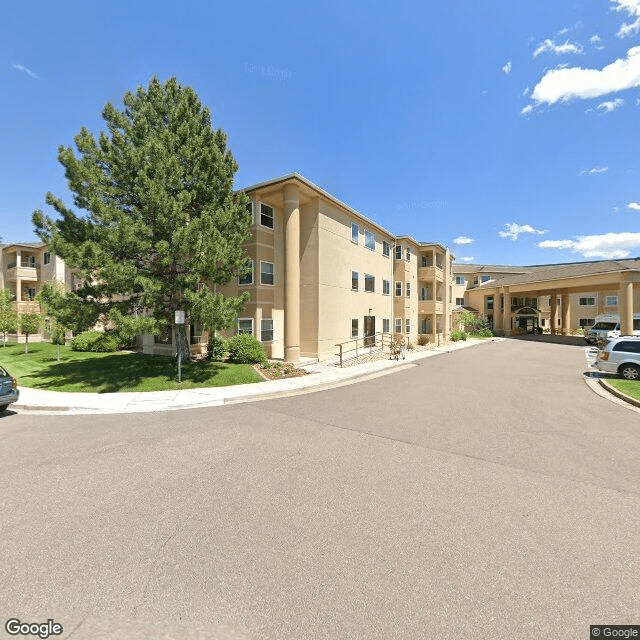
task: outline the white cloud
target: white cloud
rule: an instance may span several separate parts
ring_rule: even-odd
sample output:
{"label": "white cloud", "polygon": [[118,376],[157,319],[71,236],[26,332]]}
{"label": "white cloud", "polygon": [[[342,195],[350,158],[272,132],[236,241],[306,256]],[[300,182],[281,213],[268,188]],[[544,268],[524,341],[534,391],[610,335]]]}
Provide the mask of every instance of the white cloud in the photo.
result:
{"label": "white cloud", "polygon": [[552,39],[545,39],[535,50],[533,56],[535,58],[546,52],[551,52],[557,55],[570,54],[579,54],[583,52],[583,49],[581,45],[567,41],[563,44],[556,44]]}
{"label": "white cloud", "polygon": [[528,115],[533,112],[534,108],[534,106],[532,105],[527,105],[522,109],[520,113],[525,116]]}
{"label": "white cloud", "polygon": [[547,232],[544,230],[538,230],[527,224],[523,225],[519,225],[516,223],[505,224],[505,230],[499,232],[499,236],[503,238],[509,238],[514,241],[518,239],[519,235],[524,233],[541,235]]}
{"label": "white cloud", "polygon": [[522,95],[522,96],[527,97],[529,93],[531,88],[527,87],[523,90]]}
{"label": "white cloud", "polygon": [[618,37],[622,38],[634,35],[640,32],[640,0],[609,0],[615,5],[613,9],[618,12],[625,12],[630,17],[636,17],[635,21],[628,23],[623,23],[617,33]]}
{"label": "white cloud", "polygon": [[558,35],[565,35],[569,32],[569,28],[567,28],[565,27],[558,31]]}
{"label": "white cloud", "polygon": [[607,167],[595,167],[588,170],[582,170],[579,175],[592,175],[605,173],[607,172],[609,168]]}
{"label": "white cloud", "polygon": [[459,259],[459,260],[463,262],[471,262],[476,258],[472,257],[466,256]]}
{"label": "white cloud", "polygon": [[624,100],[620,98],[611,101],[607,101],[602,103],[597,106],[597,109],[602,110],[607,113],[611,112],[615,110],[624,105]]}
{"label": "white cloud", "polygon": [[507,75],[511,72],[512,67],[512,63],[513,62],[509,61],[502,67],[502,71]]}
{"label": "white cloud", "polygon": [[602,39],[598,34],[594,34],[594,35],[590,37],[589,42],[592,44],[599,44],[602,40]]}
{"label": "white cloud", "polygon": [[640,248],[640,233],[621,232],[619,233],[608,233],[600,235],[579,236],[574,240],[549,240],[538,243],[539,248],[564,249],[571,249],[572,253],[577,253],[587,258],[621,259],[629,256],[632,250],[636,253]]}
{"label": "white cloud", "polygon": [[474,242],[474,239],[466,236],[458,236],[453,240],[454,244],[459,245],[466,245],[470,244]]}
{"label": "white cloud", "polygon": [[635,202],[632,202],[627,205],[629,209],[631,209],[635,211],[640,211],[640,204]]}
{"label": "white cloud", "polygon": [[532,93],[533,100],[538,104],[544,103],[553,104],[559,101],[566,102],[576,98],[585,99],[590,99],[640,86],[640,47],[635,47],[628,50],[626,58],[617,60],[601,69],[585,69],[578,67],[549,70],[541,79],[535,87]]}
{"label": "white cloud", "polygon": [[34,79],[38,79],[38,75],[34,72],[25,66],[20,64],[13,64],[12,67],[17,70],[27,74],[28,75],[32,78]]}

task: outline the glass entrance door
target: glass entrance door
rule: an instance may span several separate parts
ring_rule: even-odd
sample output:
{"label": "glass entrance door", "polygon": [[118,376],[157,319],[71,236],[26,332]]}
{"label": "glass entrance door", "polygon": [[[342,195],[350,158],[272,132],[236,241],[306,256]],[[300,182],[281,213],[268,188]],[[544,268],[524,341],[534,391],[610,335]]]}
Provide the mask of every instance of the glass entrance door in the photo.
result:
{"label": "glass entrance door", "polygon": [[364,347],[375,345],[375,316],[364,316]]}

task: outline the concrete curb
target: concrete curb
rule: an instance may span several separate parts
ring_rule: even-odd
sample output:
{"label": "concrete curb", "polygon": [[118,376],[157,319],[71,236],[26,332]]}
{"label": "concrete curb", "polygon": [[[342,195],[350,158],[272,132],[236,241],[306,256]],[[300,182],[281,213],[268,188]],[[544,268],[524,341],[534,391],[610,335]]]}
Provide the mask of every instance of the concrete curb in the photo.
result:
{"label": "concrete curb", "polygon": [[640,400],[634,398],[617,389],[610,384],[604,379],[599,379],[598,381],[601,387],[602,387],[610,393],[622,400],[636,407],[640,407]]}

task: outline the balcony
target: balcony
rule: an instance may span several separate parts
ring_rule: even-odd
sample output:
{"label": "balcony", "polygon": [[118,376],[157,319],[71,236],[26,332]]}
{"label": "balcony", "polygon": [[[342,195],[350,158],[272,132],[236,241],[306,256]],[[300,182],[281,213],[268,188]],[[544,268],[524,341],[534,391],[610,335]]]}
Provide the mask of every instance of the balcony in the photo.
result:
{"label": "balcony", "polygon": [[444,310],[444,304],[442,299],[431,299],[429,300],[419,300],[418,305],[418,314],[423,315],[442,314]]}
{"label": "balcony", "polygon": [[33,312],[36,313],[40,313],[41,311],[40,305],[36,302],[32,301],[23,301],[19,302],[13,301],[13,305],[15,310],[19,313],[29,313]]}
{"label": "balcony", "polygon": [[39,279],[40,263],[29,260],[21,260],[19,266],[16,262],[10,263],[7,267],[6,276],[7,280],[15,280],[19,279],[23,280],[38,281]]}
{"label": "balcony", "polygon": [[418,280],[423,281],[444,281],[443,269],[437,266],[428,266],[426,267],[418,267]]}

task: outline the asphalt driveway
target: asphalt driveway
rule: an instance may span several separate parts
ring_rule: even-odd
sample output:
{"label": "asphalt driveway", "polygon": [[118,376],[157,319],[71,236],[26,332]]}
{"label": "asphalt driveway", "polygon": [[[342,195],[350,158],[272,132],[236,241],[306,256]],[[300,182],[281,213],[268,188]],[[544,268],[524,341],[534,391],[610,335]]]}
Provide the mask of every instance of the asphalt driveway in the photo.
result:
{"label": "asphalt driveway", "polygon": [[250,638],[263,639],[438,638],[588,638],[590,623],[640,624],[640,419],[638,414],[598,397],[582,382],[586,356],[580,347],[509,340],[426,359],[394,374],[324,392],[249,404],[151,414],[53,417],[14,415],[0,419],[0,616],[32,622],[51,618],[65,626],[61,638]]}

